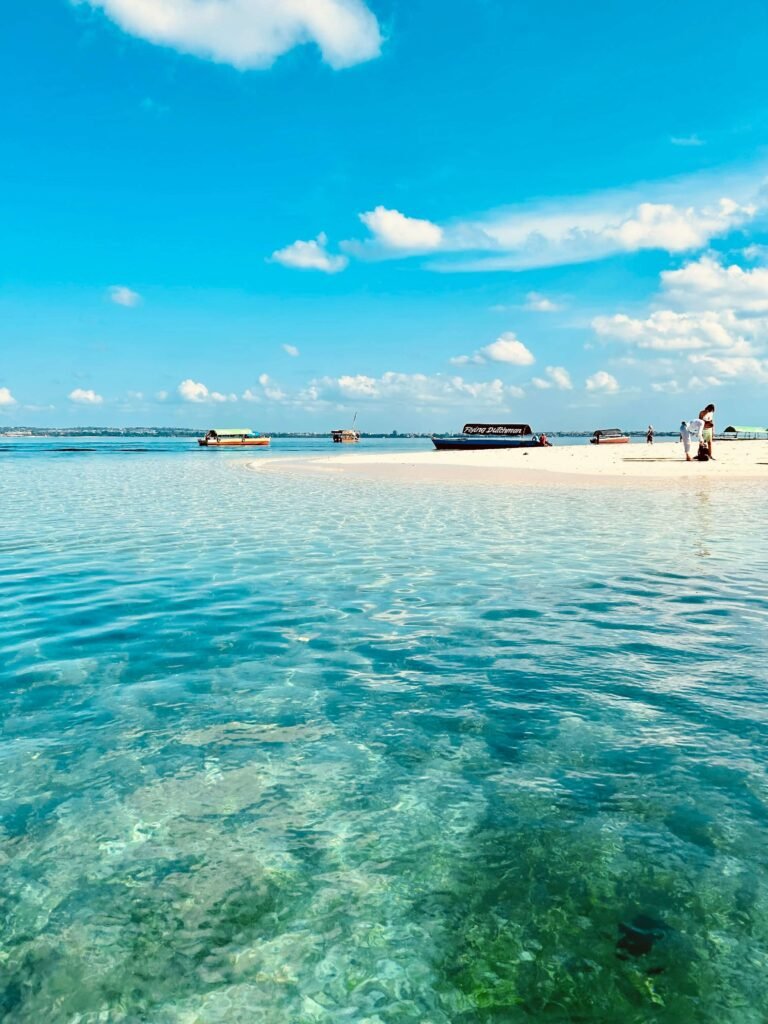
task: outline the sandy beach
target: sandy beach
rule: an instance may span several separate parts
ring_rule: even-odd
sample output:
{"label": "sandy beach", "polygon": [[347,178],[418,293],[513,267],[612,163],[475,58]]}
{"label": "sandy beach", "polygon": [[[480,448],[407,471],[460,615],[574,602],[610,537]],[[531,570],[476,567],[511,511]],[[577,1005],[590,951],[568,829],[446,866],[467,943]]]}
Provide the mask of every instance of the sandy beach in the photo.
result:
{"label": "sandy beach", "polygon": [[685,485],[706,481],[713,484],[768,479],[768,441],[732,441],[716,443],[714,462],[685,462],[682,443],[666,440],[649,446],[642,442],[610,446],[574,445],[554,445],[550,448],[517,450],[382,453],[357,451],[340,455],[252,463],[253,468],[266,472],[335,474],[360,478],[409,482],[451,482],[455,483],[600,485],[647,484]]}

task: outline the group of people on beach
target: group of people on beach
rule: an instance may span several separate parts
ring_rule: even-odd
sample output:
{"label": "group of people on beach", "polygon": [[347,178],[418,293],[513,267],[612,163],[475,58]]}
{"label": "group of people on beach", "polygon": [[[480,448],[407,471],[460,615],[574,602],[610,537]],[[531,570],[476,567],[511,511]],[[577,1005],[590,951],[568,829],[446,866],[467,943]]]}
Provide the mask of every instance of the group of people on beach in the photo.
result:
{"label": "group of people on beach", "polygon": [[683,444],[686,461],[692,461],[691,450],[692,441],[697,441],[698,449],[696,459],[700,461],[714,460],[713,450],[715,405],[711,403],[698,413],[698,417],[689,421],[681,420],[680,431],[680,439]]}

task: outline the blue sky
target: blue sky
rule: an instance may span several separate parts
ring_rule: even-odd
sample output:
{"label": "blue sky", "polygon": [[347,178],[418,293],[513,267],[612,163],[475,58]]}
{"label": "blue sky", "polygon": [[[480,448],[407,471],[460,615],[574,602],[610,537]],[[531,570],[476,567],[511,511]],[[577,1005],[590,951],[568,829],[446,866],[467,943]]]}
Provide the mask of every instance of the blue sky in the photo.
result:
{"label": "blue sky", "polygon": [[357,415],[363,430],[453,429],[467,419],[520,419],[551,430],[605,425],[673,427],[712,400],[725,420],[767,422],[768,346],[768,15],[762,3],[548,3],[505,0],[79,0],[40,0],[34,5],[6,4],[0,41],[4,110],[0,140],[0,424],[248,424],[258,429],[330,429]]}

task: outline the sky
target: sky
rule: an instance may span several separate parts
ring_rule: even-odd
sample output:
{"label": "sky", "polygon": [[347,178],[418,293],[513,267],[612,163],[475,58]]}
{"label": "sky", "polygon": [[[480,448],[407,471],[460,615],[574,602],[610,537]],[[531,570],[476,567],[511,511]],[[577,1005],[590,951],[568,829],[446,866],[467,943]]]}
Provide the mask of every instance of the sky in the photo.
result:
{"label": "sky", "polygon": [[154,425],[326,431],[356,421],[362,431],[459,430],[464,421],[530,422],[534,429],[674,428],[713,401],[719,423],[768,423],[768,10],[762,2],[596,0],[579,5],[563,0],[39,0],[33,5],[11,0],[0,10],[0,429],[21,425]]}

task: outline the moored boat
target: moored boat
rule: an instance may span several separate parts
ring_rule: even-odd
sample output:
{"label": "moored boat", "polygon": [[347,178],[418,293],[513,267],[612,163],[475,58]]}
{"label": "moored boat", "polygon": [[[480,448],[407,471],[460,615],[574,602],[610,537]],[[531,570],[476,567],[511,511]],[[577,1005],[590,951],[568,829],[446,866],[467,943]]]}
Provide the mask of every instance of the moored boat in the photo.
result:
{"label": "moored boat", "polygon": [[331,431],[331,436],[334,443],[357,443],[360,439],[360,433],[353,429],[339,429]]}
{"label": "moored boat", "polygon": [[604,429],[596,430],[590,440],[590,444],[618,444],[629,443],[629,437],[622,432],[619,428],[608,428]]}
{"label": "moored boat", "polygon": [[266,446],[270,444],[270,437],[262,435],[257,435],[254,431],[247,429],[210,429],[203,438],[198,438],[198,445],[205,447],[239,447]]}
{"label": "moored boat", "polygon": [[546,447],[550,445],[543,435],[534,434],[528,424],[483,424],[467,423],[463,428],[462,434],[445,438],[432,435],[432,442],[437,450],[489,450]]}

